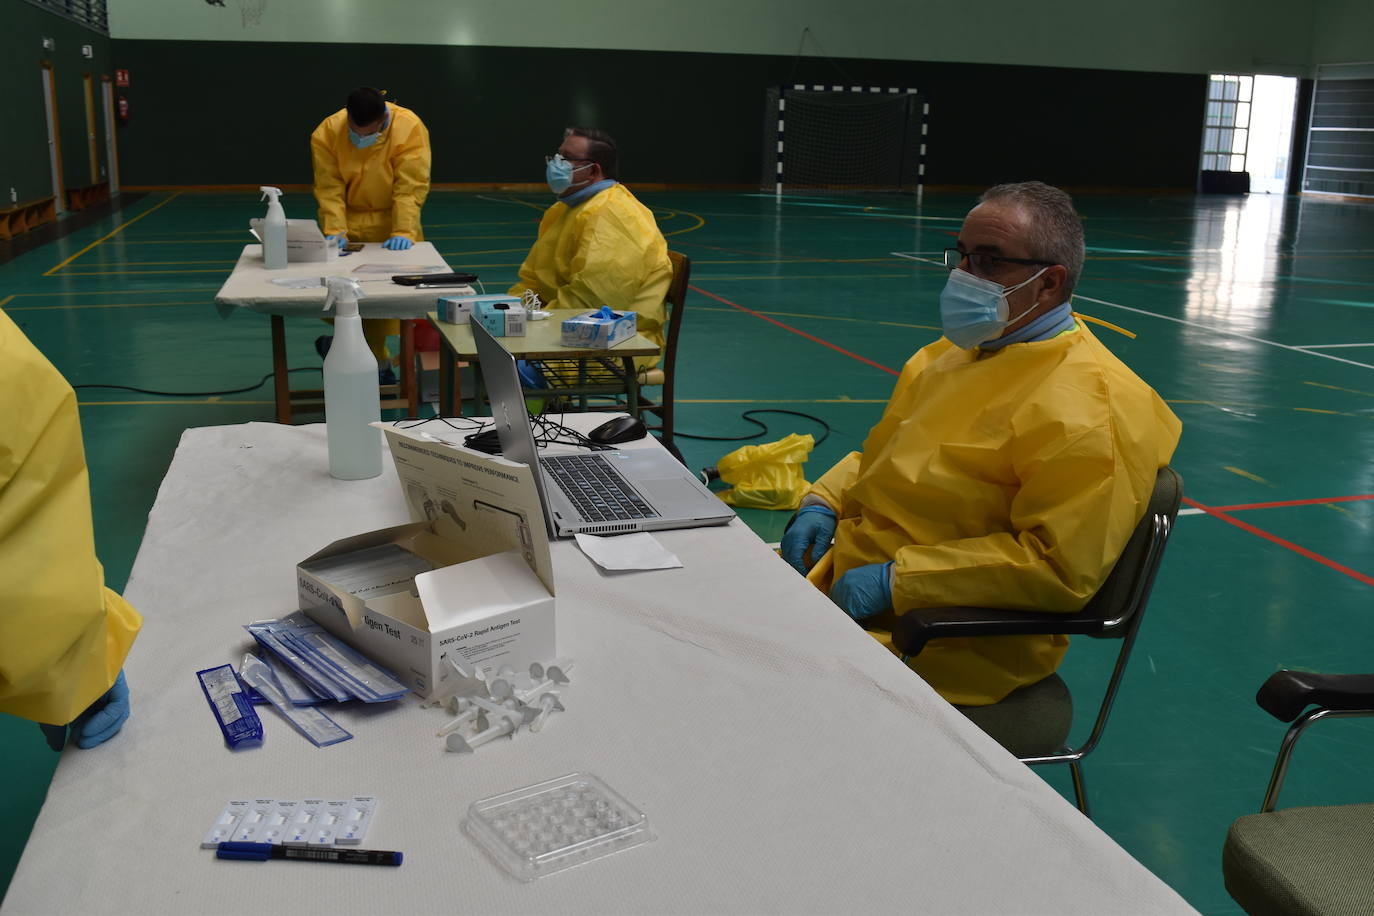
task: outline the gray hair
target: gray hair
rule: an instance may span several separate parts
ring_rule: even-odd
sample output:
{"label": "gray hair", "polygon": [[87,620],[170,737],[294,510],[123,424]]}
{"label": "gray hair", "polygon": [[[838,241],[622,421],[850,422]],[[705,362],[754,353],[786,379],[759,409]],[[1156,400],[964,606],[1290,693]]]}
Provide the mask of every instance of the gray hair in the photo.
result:
{"label": "gray hair", "polygon": [[1030,235],[1026,241],[1032,258],[1051,262],[1066,267],[1066,300],[1072,295],[1082,271],[1085,254],[1085,246],[1081,218],[1075,209],[1071,198],[1066,192],[1039,181],[999,184],[987,190],[979,197],[979,203],[990,201],[1006,201],[1021,207],[1030,217]]}

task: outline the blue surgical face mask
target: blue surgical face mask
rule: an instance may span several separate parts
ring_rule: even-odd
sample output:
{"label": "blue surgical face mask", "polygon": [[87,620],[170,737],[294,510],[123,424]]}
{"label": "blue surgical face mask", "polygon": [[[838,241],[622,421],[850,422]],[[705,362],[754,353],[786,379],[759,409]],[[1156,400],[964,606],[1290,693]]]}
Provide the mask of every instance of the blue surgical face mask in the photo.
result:
{"label": "blue surgical face mask", "polygon": [[546,166],[546,181],[551,191],[556,194],[561,194],[572,186],[573,181],[572,177],[575,172],[589,167],[590,163],[576,168],[572,167],[571,163],[559,154],[549,159]]}
{"label": "blue surgical face mask", "polygon": [[390,116],[388,111],[386,119],[381,127],[374,133],[367,135],[361,135],[355,132],[350,125],[348,129],[349,138],[354,147],[360,149],[364,149],[370,147],[378,142],[384,132],[389,125]]}
{"label": "blue surgical face mask", "polygon": [[1025,281],[1009,287],[976,276],[957,267],[951,271],[946,285],[939,296],[943,335],[960,348],[971,349],[981,343],[998,337],[1011,324],[1035,308],[1035,303],[1015,317],[1011,317],[1007,296],[1031,282],[1045,272],[1048,268],[1042,268]]}

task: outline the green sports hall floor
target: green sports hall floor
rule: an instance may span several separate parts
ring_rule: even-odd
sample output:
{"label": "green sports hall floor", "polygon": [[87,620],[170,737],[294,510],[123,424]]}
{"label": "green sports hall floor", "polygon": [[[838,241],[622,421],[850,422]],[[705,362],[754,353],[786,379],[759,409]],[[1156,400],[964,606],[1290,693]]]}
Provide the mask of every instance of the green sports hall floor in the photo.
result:
{"label": "green sports hall floor", "polygon": [[[1283,728],[1252,702],[1259,683],[1280,666],[1336,672],[1369,671],[1374,617],[1374,205],[1310,199],[1080,196],[1089,248],[1077,308],[1134,332],[1134,339],[1098,327],[1099,337],[1166,398],[1185,426],[1174,464],[1185,479],[1190,508],[1179,520],[1106,738],[1086,766],[1096,822],[1205,914],[1238,913],[1222,886],[1218,855],[1230,821],[1257,809]],[[938,251],[951,243],[972,196],[930,192],[919,207],[910,197],[819,197],[684,192],[645,194],[672,246],[693,258],[693,273],[679,358],[678,429],[710,435],[747,435],[741,410],[775,407],[823,417],[833,430],[808,463],[811,477],[863,441],[908,354],[937,337]],[[250,386],[269,371],[268,319],[253,313],[220,318],[210,302],[244,242],[246,221],[262,209],[255,195],[156,193],[0,265],[0,304],[72,382],[198,393]],[[124,585],[160,480],[185,427],[271,420],[270,387],[235,395],[173,398],[92,387],[79,391],[94,498],[97,543],[112,587]],[[513,279],[547,196],[435,192],[425,210],[426,231],[452,266],[475,271],[494,289]],[[1327,722],[1303,741],[1281,803],[1285,805],[1369,801],[1368,762],[1374,731],[1355,722]],[[1,807],[0,887],[5,886],[56,760],[31,724],[0,718],[0,766],[8,777]],[[1109,668],[1116,645],[1076,640],[1061,671],[1080,698],[1080,733]],[[287,326],[292,366],[319,366],[311,343],[323,326],[305,321]],[[690,467],[711,465],[731,444],[678,438]],[[746,521],[769,541],[779,538],[786,513],[746,512]],[[768,438],[820,429],[805,419],[774,415]],[[1065,771],[1040,770],[1061,793],[1069,790]],[[285,198],[289,214],[306,215],[305,195]]]}

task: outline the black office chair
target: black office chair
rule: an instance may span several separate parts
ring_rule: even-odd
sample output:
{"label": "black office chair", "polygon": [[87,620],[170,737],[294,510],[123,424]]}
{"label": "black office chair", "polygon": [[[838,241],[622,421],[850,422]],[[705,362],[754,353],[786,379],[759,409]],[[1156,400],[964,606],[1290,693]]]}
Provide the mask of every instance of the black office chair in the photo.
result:
{"label": "black office chair", "polygon": [[1374,803],[1289,808],[1277,812],[1275,808],[1295,743],[1309,725],[1321,719],[1374,716],[1374,674],[1323,675],[1283,670],[1272,675],[1259,690],[1256,703],[1280,721],[1293,723],[1283,738],[1259,814],[1241,816],[1230,827],[1222,852],[1222,867],[1226,890],[1252,916],[1368,916],[1374,908]]}
{"label": "black office chair", "polygon": [[1081,762],[1099,743],[1137,633],[1182,497],[1182,479],[1171,467],[1160,468],[1147,508],[1107,579],[1084,608],[1071,614],[960,607],[920,609],[893,618],[892,641],[905,660],[918,654],[932,638],[1042,634],[1084,635],[1122,640],[1120,650],[1090,735],[1077,749],[1066,746],[1073,711],[1071,691],[1057,674],[1015,691],[995,705],[977,707],[955,707],[1027,765],[1069,764],[1078,808],[1090,817]]}
{"label": "black office chair", "polygon": [[659,439],[672,449],[674,422],[673,408],[675,368],[678,339],[690,278],[691,261],[685,254],[670,250],[668,256],[672,265],[672,279],[664,301],[667,321],[664,331],[665,341],[659,365],[651,369],[639,369],[639,382],[641,386],[663,386],[660,398],[656,402],[640,396],[641,410],[656,414],[659,420],[658,424],[646,423],[648,429],[659,433]]}

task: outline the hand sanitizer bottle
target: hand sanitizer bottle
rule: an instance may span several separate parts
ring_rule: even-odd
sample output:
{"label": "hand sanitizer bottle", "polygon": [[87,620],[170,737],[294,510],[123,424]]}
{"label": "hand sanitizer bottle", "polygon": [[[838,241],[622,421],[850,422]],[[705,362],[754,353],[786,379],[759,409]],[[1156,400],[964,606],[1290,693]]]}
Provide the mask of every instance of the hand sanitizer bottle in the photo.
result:
{"label": "hand sanitizer bottle", "polygon": [[323,367],[329,464],[330,475],[345,480],[372,478],[382,471],[381,432],[368,424],[380,421],[380,400],[377,361],[365,342],[358,310],[358,299],[362,294],[357,281],[349,276],[328,277],[325,309],[335,306],[334,338]]}
{"label": "hand sanitizer bottle", "polygon": [[266,269],[273,270],[285,268],[287,264],[286,237],[286,219],[279,198],[282,193],[280,189],[262,185],[263,199],[269,201],[267,212],[262,224],[262,236],[264,263]]}

